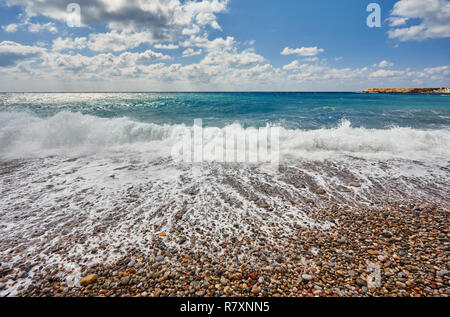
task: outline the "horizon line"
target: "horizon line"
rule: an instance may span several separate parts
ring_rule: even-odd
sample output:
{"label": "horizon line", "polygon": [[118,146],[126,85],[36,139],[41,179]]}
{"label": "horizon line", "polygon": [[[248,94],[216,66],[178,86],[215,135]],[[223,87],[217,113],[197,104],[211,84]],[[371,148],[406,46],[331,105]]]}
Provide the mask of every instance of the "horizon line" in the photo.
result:
{"label": "horizon line", "polygon": [[227,91],[213,90],[200,90],[196,91],[194,90],[190,91],[186,90],[186,91],[181,90],[179,91],[0,91],[0,94],[15,93],[319,93],[352,93],[363,92],[363,90],[352,90],[332,91],[334,90],[326,91],[327,90],[319,91],[321,90],[316,91],[310,90],[312,91],[277,91],[261,90],[235,91],[231,90]]}
{"label": "horizon line", "polygon": [[[127,90],[109,91],[46,91],[0,91],[0,94],[17,93],[56,93],[121,93],[364,93],[366,89],[361,90],[301,90],[297,91],[291,90],[272,90],[274,91],[266,90],[222,90],[178,90],[180,91],[175,90],[171,91],[172,90],[163,91],[165,90],[157,91],[144,91],[146,90],[138,91]],[[424,87],[422,88],[381,88],[384,89],[441,89],[446,87],[439,88],[431,87]],[[368,88],[371,89],[382,89],[380,88]]]}

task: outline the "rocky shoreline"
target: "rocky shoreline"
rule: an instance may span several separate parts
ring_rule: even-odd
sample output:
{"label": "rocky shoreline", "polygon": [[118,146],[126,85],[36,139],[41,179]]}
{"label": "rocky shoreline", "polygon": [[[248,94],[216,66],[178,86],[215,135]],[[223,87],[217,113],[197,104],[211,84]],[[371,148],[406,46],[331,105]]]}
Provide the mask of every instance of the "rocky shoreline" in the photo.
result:
{"label": "rocky shoreline", "polygon": [[[83,296],[197,296],[265,296],[269,297],[336,296],[449,296],[450,240],[447,168],[393,161],[371,162],[360,160],[340,162],[301,162],[293,166],[283,165],[275,170],[252,166],[214,164],[199,171],[190,166],[176,166],[179,174],[172,172],[172,180],[166,179],[171,162],[151,162],[124,169],[122,163],[115,165],[94,161],[89,157],[78,162],[56,158],[41,160],[18,160],[0,163],[1,194],[0,207],[0,296],[78,297]],[[154,175],[157,170],[165,171],[164,177],[147,179],[142,175]],[[90,163],[96,172],[85,170]],[[97,185],[103,177],[108,178],[101,186]]]}
{"label": "rocky shoreline", "polygon": [[[254,226],[253,233],[240,239],[232,236],[225,239],[219,247],[211,243],[211,238],[205,233],[203,241],[182,226],[170,232],[161,232],[154,237],[149,246],[152,251],[148,254],[132,249],[127,250],[127,255],[112,264],[82,267],[81,285],[69,287],[64,280],[58,278],[61,268],[46,268],[33,277],[33,283],[27,288],[22,290],[21,296],[68,297],[89,296],[126,297],[223,296],[235,297],[260,296],[270,297],[341,296],[345,297],[366,296],[386,296],[405,297],[438,296],[448,297],[450,293],[450,244],[449,214],[447,209],[425,202],[404,201],[399,203],[381,204],[377,206],[352,208],[338,206],[323,210],[314,216],[319,219],[331,219],[336,225],[325,231],[293,226],[296,234],[288,235],[274,231],[272,237],[266,236]],[[1,272],[1,281],[14,275],[15,268]],[[192,245],[210,247],[210,252],[193,251]],[[281,243],[277,246],[270,242],[273,237]],[[247,256],[260,259],[256,262],[247,260]],[[168,246],[174,243],[180,246],[177,250]],[[208,228],[194,228],[201,231]]]}
{"label": "rocky shoreline", "polygon": [[363,93],[402,93],[421,94],[445,94],[450,93],[450,88],[371,88],[363,91]]}

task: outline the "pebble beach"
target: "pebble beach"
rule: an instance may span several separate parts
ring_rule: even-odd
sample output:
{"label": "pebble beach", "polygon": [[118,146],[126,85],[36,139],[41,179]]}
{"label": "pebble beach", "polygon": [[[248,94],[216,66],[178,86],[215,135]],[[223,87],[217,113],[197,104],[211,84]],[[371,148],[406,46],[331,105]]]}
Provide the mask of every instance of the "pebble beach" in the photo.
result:
{"label": "pebble beach", "polygon": [[[101,242],[107,233],[101,230],[89,232],[90,237],[75,234],[64,236],[65,232],[58,232],[57,243],[41,252],[50,257],[52,253],[60,255],[61,262],[52,262],[41,257],[20,257],[20,243],[5,253],[6,242],[2,242],[1,290],[14,289],[16,296],[71,297],[89,296],[124,297],[218,297],[310,297],[314,296],[339,297],[382,296],[407,297],[436,296],[446,297],[450,295],[450,246],[449,213],[447,207],[421,200],[412,199],[393,202],[338,204],[329,191],[308,182],[305,174],[293,174],[284,181],[297,182],[296,190],[305,192],[307,187],[316,188],[309,193],[311,198],[291,197],[289,203],[293,208],[298,205],[305,213],[310,225],[297,221],[295,215],[282,215],[273,207],[273,202],[256,201],[254,208],[259,217],[230,218],[230,227],[214,228],[214,222],[209,220],[209,226],[197,224],[175,209],[173,215],[175,221],[169,226],[154,225],[146,227],[136,221],[129,233],[145,230],[145,251],[137,245],[122,243],[120,256],[108,261],[85,261],[86,258],[98,256],[115,247]],[[362,184],[351,182],[339,189],[346,195],[361,190]],[[83,248],[83,253],[72,255],[74,243]],[[9,267],[4,265],[8,258],[17,260]],[[264,191],[269,194],[273,187],[265,187]],[[202,194],[190,192],[189,198]],[[17,282],[29,281],[22,286]],[[90,239],[96,243],[85,244]],[[122,238],[125,243],[129,238]]]}
{"label": "pebble beach", "polygon": [[[127,255],[113,264],[82,268],[83,276],[80,287],[70,288],[56,277],[55,271],[43,271],[36,279],[38,283],[23,291],[22,296],[98,296],[115,297],[119,296],[154,297],[193,296],[262,297],[357,296],[392,296],[397,297],[450,296],[449,214],[435,205],[416,202],[404,202],[374,209],[342,210],[337,209],[324,212],[323,217],[331,217],[341,225],[326,232],[297,229],[298,234],[292,237],[280,237],[282,248],[268,244],[265,236],[258,234],[258,228],[254,227],[254,235],[238,240],[232,237],[221,245],[222,256],[208,256],[200,252],[190,252],[193,244],[201,244],[208,248],[211,236],[200,241],[184,233],[183,228],[156,236],[152,245],[153,252],[147,255],[129,249]],[[247,254],[259,259],[258,263],[250,264],[236,260],[236,253],[244,248]],[[173,240],[180,245],[180,250],[172,250],[165,245]],[[381,280],[377,286],[377,264]]]}

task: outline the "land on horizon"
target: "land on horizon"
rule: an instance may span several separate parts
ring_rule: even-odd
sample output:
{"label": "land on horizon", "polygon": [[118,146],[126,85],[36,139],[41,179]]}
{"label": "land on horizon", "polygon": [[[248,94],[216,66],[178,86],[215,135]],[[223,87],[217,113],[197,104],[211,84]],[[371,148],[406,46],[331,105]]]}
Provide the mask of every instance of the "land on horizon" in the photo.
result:
{"label": "land on horizon", "polygon": [[362,92],[367,93],[409,93],[413,94],[434,93],[446,93],[444,94],[450,93],[450,88],[368,88],[370,89],[366,89]]}

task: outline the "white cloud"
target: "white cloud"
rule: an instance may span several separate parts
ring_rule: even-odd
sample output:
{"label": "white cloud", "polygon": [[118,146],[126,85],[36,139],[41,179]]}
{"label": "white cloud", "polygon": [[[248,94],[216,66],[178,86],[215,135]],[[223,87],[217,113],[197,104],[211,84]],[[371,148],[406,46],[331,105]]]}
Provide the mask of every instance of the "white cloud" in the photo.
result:
{"label": "white cloud", "polygon": [[173,50],[178,49],[179,47],[178,45],[172,44],[156,44],[155,43],[154,48],[158,49]]}
{"label": "white cloud", "polygon": [[297,81],[319,81],[335,79],[342,80],[346,80],[357,79],[367,77],[368,69],[367,67],[359,68],[351,69],[353,68],[335,68],[323,65],[301,64],[297,61],[294,61],[289,64],[283,66],[283,70],[288,71],[293,73],[289,77],[289,79]]}
{"label": "white cloud", "polygon": [[[43,62],[34,67],[38,78],[44,78],[48,76],[65,81],[79,80],[83,82],[87,80],[103,81],[107,79],[116,78],[126,80],[133,78],[152,79],[172,85],[179,83],[190,83],[194,85],[215,85],[219,87],[224,83],[234,83],[244,80],[249,80],[254,83],[266,80],[271,80],[276,71],[270,64],[260,64],[266,60],[251,48],[241,51],[234,46],[235,42],[233,38],[218,38],[211,41],[203,38],[193,38],[193,43],[201,48],[196,49],[189,47],[184,51],[184,56],[197,54],[203,51],[207,53],[200,62],[188,65],[157,63],[148,63],[156,61],[166,61],[172,57],[151,50],[141,53],[122,52],[119,56],[111,53],[103,53],[92,56],[84,56],[80,54],[73,54],[58,53],[61,51],[75,49],[84,45],[88,39],[82,38],[70,40],[59,38],[53,43],[53,51],[42,56]],[[30,78],[31,74],[25,74],[26,78]]]}
{"label": "white cloud", "polygon": [[439,67],[425,68],[424,71],[425,75],[431,78],[431,79],[436,80],[445,81],[447,78],[447,82],[448,82],[448,78],[450,75],[450,70],[449,66],[437,66]]}
{"label": "white cloud", "polygon": [[394,66],[394,64],[385,60],[382,61],[378,64],[372,65],[375,67],[383,68],[392,67]]}
{"label": "white cloud", "polygon": [[369,78],[386,78],[402,76],[406,73],[402,71],[388,70],[382,69],[372,72],[373,73],[369,74]]}
{"label": "white cloud", "polygon": [[187,48],[187,49],[183,51],[182,55],[183,57],[187,57],[199,55],[203,52],[202,51],[201,49],[197,50],[195,50],[192,48]]}
{"label": "white cloud", "polygon": [[434,75],[434,74],[438,74],[440,73],[448,75],[449,73],[449,66],[438,66],[440,67],[427,68],[426,67],[424,71],[426,72],[426,73]]}
{"label": "white cloud", "polygon": [[[86,48],[86,47],[95,52],[120,52],[129,49],[133,49],[145,43],[153,43],[154,40],[150,32],[133,32],[129,33],[124,31],[122,32],[112,31],[107,33],[91,33],[88,37],[72,38],[58,38],[53,41],[53,49],[56,51],[62,51],[67,49],[78,50]],[[161,45],[155,48],[174,49],[175,47],[170,45],[166,46]]]}
{"label": "white cloud", "polygon": [[55,24],[51,22],[43,24],[37,23],[32,23],[28,21],[27,21],[20,24],[11,24],[2,27],[6,32],[13,33],[17,32],[20,29],[27,28],[28,32],[35,33],[46,31],[47,31],[54,34],[58,33],[58,29],[56,28]]}
{"label": "white cloud", "polygon": [[135,53],[125,52],[118,56],[117,61],[118,59],[118,64],[131,66],[148,61],[155,60],[167,60],[171,58],[170,56],[166,55],[163,54],[159,52],[155,52],[151,50],[147,50],[147,51],[140,53]]}
{"label": "white cloud", "polygon": [[299,70],[307,66],[307,64],[301,64],[296,60],[286,65],[285,64],[282,68],[285,70],[289,70],[287,71],[294,70]]}
{"label": "white cloud", "polygon": [[150,61],[165,60],[171,59],[170,57],[161,53],[149,50],[139,53],[125,52],[117,56],[110,53],[104,53],[89,57],[78,54],[72,55],[57,53],[49,53],[42,56],[43,60],[42,66],[43,70],[48,69],[52,70],[55,76],[69,76],[72,78],[77,75],[82,78],[91,77],[102,78],[104,79],[110,76],[122,76],[125,72],[129,72],[133,69],[139,69],[145,63]]}
{"label": "white cloud", "polygon": [[49,22],[49,23],[44,24],[36,23],[27,23],[28,29],[29,32],[36,33],[44,31],[46,31],[50,32],[54,34],[58,33],[58,29],[56,27],[54,23]]}
{"label": "white cloud", "polygon": [[[175,37],[187,28],[204,27],[210,26],[215,29],[220,29],[217,19],[216,14],[223,12],[227,9],[228,0],[208,0],[192,1],[170,0],[141,0],[137,1],[115,0],[77,0],[82,10],[81,21],[83,25],[100,24],[106,25],[112,30],[151,30],[155,38],[164,39]],[[69,1],[45,0],[36,1],[22,0],[6,0],[6,5],[19,5],[25,8],[26,18],[41,15],[64,22],[67,16],[66,7]]]}
{"label": "white cloud", "polygon": [[[401,41],[407,41],[412,40],[421,41],[430,38],[445,38],[450,37],[450,2],[446,0],[400,0],[395,4],[393,9],[389,18],[391,28],[388,32],[389,37],[393,39],[398,39]],[[415,20],[420,20],[419,24],[407,25],[408,21],[414,23]]]}
{"label": "white cloud", "polygon": [[152,33],[146,31],[140,32],[124,32],[126,31],[118,32],[114,30],[108,33],[89,34],[89,40],[87,44],[89,48],[93,51],[104,52],[108,51],[117,52],[135,48],[144,43],[153,43],[154,39]]}
{"label": "white cloud", "polygon": [[[381,69],[377,67],[337,68],[323,64],[302,63],[296,60],[280,68],[275,67],[265,61],[264,57],[249,49],[240,51],[235,47],[225,49],[220,48],[204,50],[206,54],[201,61],[187,65],[177,64],[165,64],[171,57],[151,50],[140,53],[125,52],[118,55],[111,53],[102,53],[94,56],[72,55],[45,51],[39,58],[22,60],[5,70],[0,70],[0,77],[8,79],[11,74],[39,82],[53,80],[64,82],[76,81],[86,83],[93,81],[103,83],[115,80],[120,81],[120,89],[133,82],[132,88],[144,89],[150,85],[159,89],[176,89],[180,88],[206,90],[222,89],[229,90],[250,90],[279,89],[284,90],[301,89],[305,87],[330,87],[329,85],[339,85],[333,87],[350,87],[346,89],[356,89],[361,86],[365,88],[376,85],[381,77],[393,85],[401,86],[413,83],[425,82],[431,85],[441,86],[440,82],[448,82],[450,74],[449,66],[430,67],[422,71]],[[36,63],[37,59],[43,62]]]}
{"label": "white cloud", "polygon": [[285,47],[283,51],[282,50],[281,55],[291,55],[293,54],[301,56],[315,56],[319,54],[320,53],[324,52],[324,49],[316,47],[304,47],[292,49],[288,47]]}
{"label": "white cloud", "polygon": [[319,58],[317,57],[306,57],[308,58],[303,58],[302,61],[307,62],[315,62],[319,61]]}
{"label": "white cloud", "polygon": [[196,22],[200,25],[211,25],[212,28],[216,29],[221,30],[221,28],[217,22],[216,19],[215,15],[209,12],[202,12],[198,14],[196,18]]}
{"label": "white cloud", "polygon": [[[351,68],[336,68],[325,65],[315,65],[303,63],[303,65],[297,61],[292,62],[283,66],[282,69],[291,73],[288,77],[292,80],[303,81],[307,81],[340,80],[359,80],[359,81],[377,78],[400,77],[406,74],[406,72],[380,69],[376,70],[369,68],[371,67]],[[374,67],[378,67],[378,64],[375,64]]]}
{"label": "white cloud", "polygon": [[36,46],[41,47],[47,47],[48,45],[48,43],[44,41],[39,41],[35,43]]}
{"label": "white cloud", "polygon": [[200,28],[198,27],[199,26],[194,24],[192,27],[193,28],[184,28],[182,31],[182,35],[194,35],[200,32]]}
{"label": "white cloud", "polygon": [[234,37],[229,36],[225,38],[217,38],[211,41],[205,37],[197,36],[191,36],[190,39],[180,43],[181,46],[186,47],[200,47],[205,49],[209,51],[213,51],[220,50],[228,51],[233,49],[236,43]]}
{"label": "white cloud", "polygon": [[395,27],[399,26],[406,25],[408,18],[402,17],[391,17],[389,18],[388,19],[389,23],[391,27]]}
{"label": "white cloud", "polygon": [[2,27],[6,32],[10,33],[14,33],[18,31],[19,27],[19,25],[17,24],[8,24],[10,25],[2,26]]}
{"label": "white cloud", "polygon": [[214,51],[207,54],[201,63],[205,65],[219,65],[226,66],[234,68],[239,68],[252,66],[256,64],[264,61],[264,57],[260,55],[255,53],[251,50],[247,50],[240,52],[234,50],[230,52],[228,51]]}
{"label": "white cloud", "polygon": [[88,46],[87,45],[87,38],[83,37],[79,38],[63,38],[59,37],[53,41],[52,51],[76,50],[80,50],[83,49]]}
{"label": "white cloud", "polygon": [[45,50],[45,49],[38,47],[22,45],[18,43],[10,41],[4,41],[0,43],[0,67],[8,67],[16,65],[18,62],[38,57],[40,57]]}

